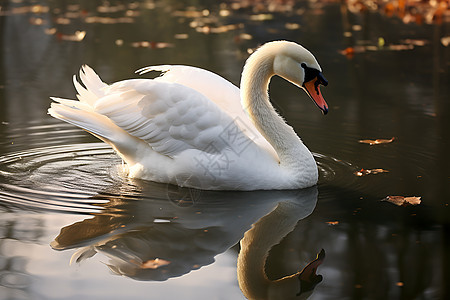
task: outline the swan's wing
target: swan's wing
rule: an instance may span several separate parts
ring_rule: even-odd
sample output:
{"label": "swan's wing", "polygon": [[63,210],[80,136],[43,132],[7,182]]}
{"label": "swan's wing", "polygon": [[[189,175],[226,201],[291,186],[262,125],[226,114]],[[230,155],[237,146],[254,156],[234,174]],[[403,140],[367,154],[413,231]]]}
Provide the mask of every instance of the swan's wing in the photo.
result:
{"label": "swan's wing", "polygon": [[196,67],[180,65],[161,65],[157,66],[149,66],[136,71],[137,73],[142,74],[152,71],[157,71],[162,72],[162,75],[154,80],[166,82],[178,83],[191,88],[199,92],[218,105],[220,109],[232,116],[244,117],[248,119],[240,103],[240,91],[238,87],[222,77],[212,72],[202,69]]}
{"label": "swan's wing", "polygon": [[160,65],[146,67],[136,71],[137,73],[142,74],[153,71],[157,71],[162,72],[162,76],[155,78],[156,81],[178,83],[191,88],[197,91],[216,104],[220,109],[231,117],[239,128],[245,134],[257,144],[276,157],[278,156],[273,148],[254,126],[241,105],[240,92],[239,88],[224,78],[212,72],[202,69],[196,67],[180,65]]}
{"label": "swan's wing", "polygon": [[[177,83],[171,83],[146,79],[135,79],[118,82],[103,89],[105,96],[96,100],[93,108],[94,112],[107,117],[116,125],[133,136],[145,141],[157,152],[172,158],[183,151],[193,149],[212,153],[221,151],[226,147],[235,147],[243,143],[251,143],[250,139],[245,135],[233,119],[216,105],[202,94],[193,89]],[[232,139],[223,137],[231,132],[235,135]]]}

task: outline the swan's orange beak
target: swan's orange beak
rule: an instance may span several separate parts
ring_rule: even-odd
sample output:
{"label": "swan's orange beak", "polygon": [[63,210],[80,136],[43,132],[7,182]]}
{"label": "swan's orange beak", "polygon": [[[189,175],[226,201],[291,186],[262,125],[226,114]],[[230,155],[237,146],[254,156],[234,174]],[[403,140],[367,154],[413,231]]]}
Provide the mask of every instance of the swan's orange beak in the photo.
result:
{"label": "swan's orange beak", "polygon": [[328,106],[321,93],[320,88],[320,84],[321,84],[325,86],[329,83],[328,82],[323,76],[320,72],[319,75],[315,78],[309,81],[304,83],[303,86],[306,91],[310,97],[321,110],[322,110],[323,114],[327,114],[328,110]]}
{"label": "swan's orange beak", "polygon": [[313,290],[317,284],[321,282],[323,279],[322,275],[316,275],[317,268],[321,265],[325,258],[325,252],[323,248],[318,254],[316,259],[309,263],[299,274],[300,285],[301,291],[296,295],[299,296],[303,293]]}

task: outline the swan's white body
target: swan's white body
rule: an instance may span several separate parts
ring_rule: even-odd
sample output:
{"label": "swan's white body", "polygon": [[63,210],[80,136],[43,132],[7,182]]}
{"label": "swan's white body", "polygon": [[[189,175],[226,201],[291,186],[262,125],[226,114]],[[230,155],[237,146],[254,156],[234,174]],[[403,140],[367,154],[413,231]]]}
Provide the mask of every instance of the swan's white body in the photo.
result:
{"label": "swan's white body", "polygon": [[[187,66],[159,66],[143,68],[140,72],[163,71],[163,76],[153,79],[135,79],[120,81],[110,85],[104,84],[91,68],[84,66],[80,72],[80,78],[85,88],[73,78],[79,101],[56,98],[49,111],[50,115],[87,130],[112,146],[128,165],[130,177],[138,178],[195,188],[219,190],[296,189],[315,185],[318,178],[317,166],[312,155],[294,132],[275,111],[269,101],[267,91],[270,78],[276,74],[300,86],[304,84],[305,73],[299,64],[305,64],[310,68],[320,71],[320,67],[310,52],[295,43],[282,41],[265,44],[249,58],[243,72],[240,90],[228,81],[209,71]],[[326,112],[326,105],[315,102],[320,106]],[[316,84],[317,95],[321,96]]]}

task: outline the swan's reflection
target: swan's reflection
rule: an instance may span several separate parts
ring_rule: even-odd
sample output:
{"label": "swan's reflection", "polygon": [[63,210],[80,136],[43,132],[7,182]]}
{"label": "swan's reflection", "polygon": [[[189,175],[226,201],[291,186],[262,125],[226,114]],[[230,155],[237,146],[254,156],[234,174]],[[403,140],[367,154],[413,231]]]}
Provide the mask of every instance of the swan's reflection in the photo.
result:
{"label": "swan's reflection", "polygon": [[[238,259],[238,278],[241,289],[248,299],[283,299],[294,298],[300,294],[307,296],[304,292],[312,290],[322,277],[314,274],[323,257],[309,265],[302,274],[298,273],[273,282],[269,281],[264,272],[264,266],[269,250],[294,228],[298,221],[308,216],[314,210],[317,199],[317,188],[289,191],[222,192],[202,191],[152,183],[147,185],[143,184],[139,186],[140,192],[118,190],[100,195],[99,199],[108,199],[108,203],[100,204],[104,210],[95,216],[62,228],[60,233],[51,244],[52,248],[59,250],[80,248],[72,257],[71,261],[80,262],[101,252],[110,258],[108,267],[115,273],[139,280],[155,280],[160,281],[179,276],[214,262],[214,257],[230,248],[242,239],[240,253]],[[148,195],[141,199],[135,195]]]}

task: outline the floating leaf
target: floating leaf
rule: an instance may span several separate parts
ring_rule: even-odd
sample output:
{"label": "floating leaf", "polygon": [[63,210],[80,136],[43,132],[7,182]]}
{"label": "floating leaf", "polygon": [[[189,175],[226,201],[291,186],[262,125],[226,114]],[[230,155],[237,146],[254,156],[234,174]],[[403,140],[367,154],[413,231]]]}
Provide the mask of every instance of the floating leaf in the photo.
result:
{"label": "floating leaf", "polygon": [[117,13],[117,12],[125,10],[127,8],[123,5],[111,6],[106,5],[102,5],[97,7],[97,11],[100,13]]}
{"label": "floating leaf", "polygon": [[257,15],[252,15],[250,16],[250,20],[255,21],[262,21],[271,20],[273,19],[273,15],[271,14],[255,14]]}
{"label": "floating leaf", "polygon": [[30,24],[39,26],[44,24],[46,22],[41,18],[38,17],[36,18],[33,17],[29,19]]}
{"label": "floating leaf", "polygon": [[388,196],[382,201],[387,201],[396,205],[399,206],[417,205],[421,203],[421,197],[411,196],[413,197],[395,196]]}
{"label": "floating leaf", "polygon": [[76,31],[74,34],[70,35],[68,35],[60,33],[56,33],[56,37],[60,40],[69,41],[81,42],[85,37],[86,35],[86,31]]}
{"label": "floating leaf", "polygon": [[212,27],[208,25],[202,26],[195,26],[196,24],[192,22],[191,22],[190,26],[196,29],[196,32],[209,34],[210,33],[222,33],[227,32],[229,31],[243,28],[245,26],[242,24],[232,24],[215,27]]}
{"label": "floating leaf", "polygon": [[421,39],[423,40],[417,39],[406,39],[401,41],[403,42],[403,43],[416,46],[424,46],[430,42],[426,40]]}
{"label": "floating leaf", "polygon": [[176,17],[196,18],[197,18],[209,16],[210,13],[209,10],[205,9],[201,11],[192,10],[182,11],[178,10],[173,12],[172,15]]}
{"label": "floating leaf", "polygon": [[445,36],[447,37],[442,37],[441,40],[442,45],[444,45],[446,47],[450,45],[450,36]]}
{"label": "floating leaf", "polygon": [[360,177],[363,176],[371,174],[376,174],[390,172],[387,170],[381,169],[377,168],[379,169],[362,169],[358,171],[354,172],[355,175]]}
{"label": "floating leaf", "polygon": [[219,15],[222,17],[228,17],[231,13],[231,11],[226,9],[222,9],[219,11]]}
{"label": "floating leaf", "polygon": [[104,17],[93,16],[89,17],[86,17],[84,21],[87,23],[92,24],[90,23],[109,24],[120,24],[118,23],[125,24],[134,23],[134,19],[130,17],[118,17],[120,18]]}
{"label": "floating leaf", "polygon": [[53,21],[57,24],[63,25],[67,25],[71,23],[71,20],[68,18],[60,17],[58,17]]}
{"label": "floating leaf", "polygon": [[370,139],[363,140],[359,140],[359,143],[362,143],[371,145],[384,144],[393,142],[395,139],[395,137],[390,138],[392,139],[384,139],[368,140]]}
{"label": "floating leaf", "polygon": [[159,268],[170,264],[170,261],[165,260],[163,259],[157,258],[153,260],[149,260],[141,264],[141,268],[146,269],[157,269]]}
{"label": "floating leaf", "polygon": [[328,222],[325,223],[332,226],[340,224],[339,223],[339,221],[330,221]]}
{"label": "floating leaf", "polygon": [[348,47],[345,49],[339,52],[341,54],[347,56],[348,59],[353,58],[354,54],[358,53],[362,53],[366,51],[366,47],[362,46],[357,46],[353,47]]}
{"label": "floating leaf", "polygon": [[169,43],[160,42],[146,41],[138,41],[140,42],[135,42],[131,44],[132,47],[139,48],[149,48],[154,49],[169,48],[174,46],[173,44]]}
{"label": "floating leaf", "polygon": [[47,28],[44,30],[45,34],[49,35],[53,35],[57,33],[57,29],[55,28]]}
{"label": "floating leaf", "polygon": [[285,26],[286,29],[291,30],[296,30],[300,28],[300,25],[297,23],[286,23]]}
{"label": "floating leaf", "polygon": [[189,37],[190,36],[186,33],[178,33],[180,34],[175,34],[174,37],[176,39],[180,39],[180,40],[184,39],[188,39]]}
{"label": "floating leaf", "polygon": [[397,51],[410,50],[414,49],[414,45],[410,44],[399,44],[397,45],[389,45],[388,49],[390,50]]}

